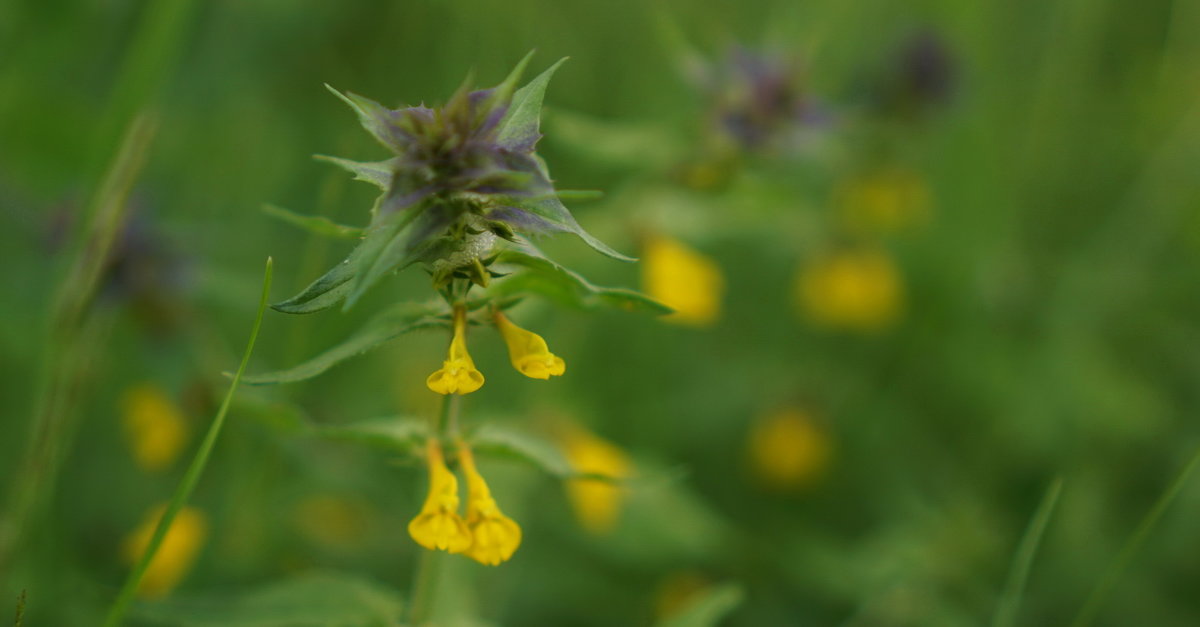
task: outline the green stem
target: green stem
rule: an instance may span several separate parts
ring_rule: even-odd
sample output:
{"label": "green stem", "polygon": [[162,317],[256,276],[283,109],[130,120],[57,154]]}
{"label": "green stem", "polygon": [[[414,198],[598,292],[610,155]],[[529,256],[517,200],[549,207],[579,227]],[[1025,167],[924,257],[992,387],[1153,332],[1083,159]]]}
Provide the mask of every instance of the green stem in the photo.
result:
{"label": "green stem", "polygon": [[149,543],[135,567],[128,576],[121,590],[110,609],[104,623],[105,627],[115,627],[121,624],[145,573],[158,550],[175,517],[190,497],[207,463],[223,425],[234,395],[252,353],[269,297],[273,264],[272,259],[268,257],[264,274],[262,292],[251,334],[240,364],[222,404],[205,437],[172,497],[168,506],[160,520]]}
{"label": "green stem", "polygon": [[[418,627],[430,619],[434,605],[441,562],[443,557],[440,552],[421,548],[421,553],[415,569],[409,608],[409,624],[413,627]],[[457,394],[449,394],[443,396],[440,412],[432,426],[431,436],[444,442],[447,434],[458,435],[458,416],[460,408],[461,396]]]}
{"label": "green stem", "polygon": [[1106,598],[1148,536],[1166,509],[1178,495],[1191,473],[1200,462],[1200,449],[1198,449],[1189,461],[1159,498],[1137,527],[1116,558],[1109,566],[1090,594],[1072,623],[1070,627],[1084,627],[1091,624]]}

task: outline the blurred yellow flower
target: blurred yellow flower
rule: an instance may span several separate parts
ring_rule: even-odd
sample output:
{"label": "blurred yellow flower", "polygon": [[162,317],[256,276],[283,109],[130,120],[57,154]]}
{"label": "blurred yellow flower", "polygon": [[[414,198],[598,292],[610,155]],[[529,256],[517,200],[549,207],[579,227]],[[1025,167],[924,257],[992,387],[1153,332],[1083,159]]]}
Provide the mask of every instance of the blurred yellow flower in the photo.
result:
{"label": "blurred yellow flower", "polygon": [[852,229],[860,231],[895,231],[922,222],[928,218],[931,204],[930,193],[923,179],[916,172],[896,167],[879,169],[850,179],[835,190],[834,201],[845,224]]}
{"label": "blurred yellow flower", "polygon": [[674,616],[685,609],[697,596],[712,587],[712,581],[702,573],[692,570],[682,570],[671,573],[659,584],[655,601],[655,617],[661,621]]}
{"label": "blurred yellow flower", "polygon": [[146,471],[159,471],[167,469],[177,458],[188,438],[188,425],[181,411],[164,389],[153,383],[140,383],[125,389],[121,399],[122,424],[135,461],[139,467]]}
{"label": "blurred yellow flower", "polygon": [[462,553],[472,545],[471,532],[458,513],[459,503],[457,478],[446,466],[440,444],[431,438],[427,445],[427,460],[430,478],[430,489],[422,510],[408,525],[410,536],[420,545],[430,550],[444,550],[454,553]]}
{"label": "blurred yellow flower", "polygon": [[882,252],[874,250],[847,251],[828,254],[812,261],[803,268],[796,283],[796,295],[799,306],[814,323],[825,326],[864,331],[875,331],[886,327],[900,315],[903,305],[903,287],[899,273],[890,257]]}
{"label": "blurred yellow flower", "polygon": [[483,564],[495,566],[509,559],[519,547],[522,537],[520,526],[501,512],[492,496],[488,487],[476,467],[472,453],[468,447],[460,443],[459,450],[459,459],[467,481],[468,493],[466,524],[470,528],[472,543],[465,553],[469,557]]}
{"label": "blurred yellow flower", "polygon": [[783,489],[795,489],[810,486],[821,478],[829,466],[832,455],[832,440],[826,429],[813,420],[810,414],[798,408],[787,407],[766,415],[754,423],[751,429],[747,445],[749,462],[755,477],[768,487]]}
{"label": "blurred yellow flower", "polygon": [[467,394],[477,390],[484,384],[485,378],[476,368],[467,350],[465,342],[466,326],[466,310],[458,306],[454,311],[454,325],[452,341],[442,368],[436,371],[428,377],[426,383],[430,390],[442,394]]}
{"label": "blurred yellow flower", "polygon": [[565,362],[559,357],[549,352],[547,344],[541,336],[517,326],[498,311],[495,315],[495,323],[507,345],[511,362],[516,369],[527,377],[546,380],[553,376],[562,375],[565,371]]}
{"label": "blurred yellow flower", "polygon": [[[193,507],[185,506],[179,511],[143,577],[138,590],[140,596],[148,598],[162,597],[175,588],[193,566],[207,535],[208,526],[205,514]],[[142,557],[167,506],[162,504],[152,508],[137,528],[122,543],[122,556],[128,564],[136,564]]]}
{"label": "blurred yellow flower", "polygon": [[720,267],[711,259],[676,240],[661,236],[653,236],[647,241],[641,262],[643,287],[651,297],[674,309],[674,313],[663,319],[693,326],[709,326],[719,318],[724,287],[724,279]]}
{"label": "blurred yellow flower", "polygon": [[[605,476],[617,479],[628,477],[632,466],[628,456],[616,446],[579,427],[572,425],[565,428],[560,436],[565,454],[575,472]],[[623,489],[615,483],[599,479],[572,479],[567,482],[568,497],[577,517],[586,530],[599,534],[608,532],[615,526],[624,497]]]}

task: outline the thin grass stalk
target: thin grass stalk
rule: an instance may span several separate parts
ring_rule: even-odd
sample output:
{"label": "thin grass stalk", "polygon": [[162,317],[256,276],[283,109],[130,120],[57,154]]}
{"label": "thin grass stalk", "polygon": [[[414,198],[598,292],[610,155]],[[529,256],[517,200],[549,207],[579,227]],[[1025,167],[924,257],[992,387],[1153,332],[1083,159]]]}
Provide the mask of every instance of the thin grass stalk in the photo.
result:
{"label": "thin grass stalk", "polygon": [[115,627],[121,624],[148,568],[179,511],[188,501],[207,463],[223,425],[233,398],[251,356],[269,298],[272,276],[273,260],[268,256],[265,269],[261,296],[251,333],[240,363],[224,399],[210,427],[158,523],[148,545],[136,565],[128,575],[122,588],[111,606],[104,623],[105,627]]}
{"label": "thin grass stalk", "polygon": [[1063,482],[1061,478],[1056,478],[1047,490],[1029,523],[1014,555],[1005,587],[992,621],[992,627],[1012,627],[1021,604],[1033,561],[1047,526],[1061,494]]}

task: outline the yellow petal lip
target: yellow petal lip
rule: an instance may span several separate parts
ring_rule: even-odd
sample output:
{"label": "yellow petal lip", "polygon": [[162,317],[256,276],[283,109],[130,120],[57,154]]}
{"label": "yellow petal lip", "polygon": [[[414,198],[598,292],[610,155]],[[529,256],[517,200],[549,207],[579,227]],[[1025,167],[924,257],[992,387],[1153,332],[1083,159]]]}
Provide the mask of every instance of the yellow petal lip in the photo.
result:
{"label": "yellow petal lip", "polygon": [[545,340],[539,335],[516,325],[498,311],[494,316],[496,325],[507,345],[511,363],[516,370],[527,377],[544,380],[548,380],[552,376],[559,376],[565,373],[565,363],[563,359],[551,353]]}
{"label": "yellow petal lip", "polygon": [[409,534],[418,544],[430,550],[444,550],[454,553],[464,552],[472,545],[472,539],[470,530],[458,513],[459,503],[457,477],[446,467],[440,444],[432,438],[427,444],[427,460],[430,477],[429,493],[420,513],[408,525]]}
{"label": "yellow petal lip", "polygon": [[466,325],[466,310],[456,306],[454,313],[454,332],[443,367],[430,375],[425,383],[429,389],[440,394],[466,394],[474,392],[481,388],[485,382],[485,378],[476,368],[467,350],[465,341]]}
{"label": "yellow petal lip", "polygon": [[472,535],[472,543],[465,555],[484,565],[496,566],[510,559],[521,543],[522,533],[519,525],[501,512],[483,478],[476,468],[473,455],[467,446],[460,442],[459,447],[459,458],[468,486],[468,497],[466,521]]}

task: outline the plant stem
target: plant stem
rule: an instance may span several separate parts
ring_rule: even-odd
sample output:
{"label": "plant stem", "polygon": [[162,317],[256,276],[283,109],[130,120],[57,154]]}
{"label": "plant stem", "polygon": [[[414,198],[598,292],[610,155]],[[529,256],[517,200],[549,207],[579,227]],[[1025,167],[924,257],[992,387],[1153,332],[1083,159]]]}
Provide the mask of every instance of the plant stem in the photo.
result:
{"label": "plant stem", "polygon": [[[413,627],[419,627],[430,618],[436,598],[436,591],[442,557],[439,552],[422,548],[414,574],[409,606],[409,624]],[[431,436],[443,441],[448,433],[458,435],[458,419],[461,397],[457,394],[449,394],[443,396],[440,412],[433,425]]]}
{"label": "plant stem", "polygon": [[175,491],[166,510],[160,520],[149,543],[135,567],[128,576],[121,590],[110,609],[104,623],[105,627],[115,627],[121,623],[148,567],[156,554],[175,517],[188,500],[203,472],[224,422],[233,397],[252,353],[269,297],[273,264],[272,259],[268,257],[264,274],[262,292],[252,330],[240,364],[222,404],[207,433]]}
{"label": "plant stem", "polygon": [[1015,619],[1022,599],[1032,564],[1042,537],[1061,493],[1063,481],[1058,477],[1051,484],[1030,521],[1014,556],[1005,588],[993,619],[993,627],[1010,627],[1016,623]]}

